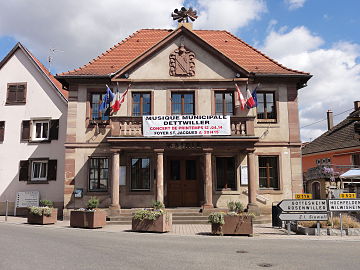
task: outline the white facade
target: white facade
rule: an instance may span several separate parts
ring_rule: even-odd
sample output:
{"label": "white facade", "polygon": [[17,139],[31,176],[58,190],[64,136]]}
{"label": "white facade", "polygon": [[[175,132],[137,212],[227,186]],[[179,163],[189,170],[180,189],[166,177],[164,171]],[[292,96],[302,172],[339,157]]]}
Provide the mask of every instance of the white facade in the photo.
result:
{"label": "white facade", "polygon": [[[10,201],[10,214],[14,209],[14,203],[17,192],[28,191],[40,191],[40,199],[45,199],[52,200],[56,206],[62,207],[63,203],[64,185],[64,145],[66,133],[67,105],[67,101],[53,82],[43,67],[38,65],[35,58],[20,44],[17,44],[5,59],[0,64],[0,121],[5,121],[4,139],[0,144],[0,214],[4,214],[6,200]],[[29,120],[31,124],[36,120],[41,120],[46,122],[59,119],[58,139],[49,141],[37,141],[33,138],[28,141],[21,141],[22,125],[22,121]],[[51,160],[57,160],[56,177],[56,181],[48,181],[44,178],[37,179],[42,181],[33,181],[32,159]],[[11,105],[7,104],[8,83],[26,83],[26,100],[25,104]],[[29,177],[29,181],[19,181],[20,165],[20,160],[30,160],[28,173]],[[33,123],[30,127],[30,134],[34,132],[34,127]]]}

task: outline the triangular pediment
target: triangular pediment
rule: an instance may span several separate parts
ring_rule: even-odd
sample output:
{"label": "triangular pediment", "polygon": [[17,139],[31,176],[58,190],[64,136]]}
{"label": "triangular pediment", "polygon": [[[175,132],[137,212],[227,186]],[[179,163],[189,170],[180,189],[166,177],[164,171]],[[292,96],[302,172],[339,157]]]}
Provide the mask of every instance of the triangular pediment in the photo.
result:
{"label": "triangular pediment", "polygon": [[206,80],[230,79],[235,78],[236,74],[242,77],[247,77],[249,73],[244,69],[228,58],[199,37],[191,31],[182,27],[170,34],[151,48],[114,74],[113,80],[125,78],[136,80],[140,79],[159,80],[183,79]]}

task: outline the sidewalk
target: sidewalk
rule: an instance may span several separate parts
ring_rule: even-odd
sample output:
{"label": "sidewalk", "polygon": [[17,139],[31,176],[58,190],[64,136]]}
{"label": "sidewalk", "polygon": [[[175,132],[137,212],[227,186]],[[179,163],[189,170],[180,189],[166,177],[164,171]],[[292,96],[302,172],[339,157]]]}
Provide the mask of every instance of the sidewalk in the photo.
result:
{"label": "sidewalk", "polygon": [[[254,224],[254,238],[273,239],[288,239],[311,240],[326,240],[349,241],[360,241],[360,236],[317,236],[297,235],[292,232],[288,236],[286,229],[280,229],[274,228],[269,224]],[[211,224],[174,224],[172,227],[172,231],[168,233],[168,235],[191,236],[208,236],[215,237],[210,235],[211,229]],[[27,224],[27,218],[21,217],[17,217],[9,216],[6,222],[4,216],[0,216],[0,223],[15,224],[25,226],[30,226],[48,228],[57,228],[79,230],[83,230],[78,228],[70,228],[70,220],[63,221],[59,221],[55,224],[51,225],[31,225]],[[129,232],[131,229],[131,225],[108,225],[103,228],[92,230],[95,232],[99,231],[116,233],[117,232]],[[235,236],[229,236],[232,237],[237,237]]]}

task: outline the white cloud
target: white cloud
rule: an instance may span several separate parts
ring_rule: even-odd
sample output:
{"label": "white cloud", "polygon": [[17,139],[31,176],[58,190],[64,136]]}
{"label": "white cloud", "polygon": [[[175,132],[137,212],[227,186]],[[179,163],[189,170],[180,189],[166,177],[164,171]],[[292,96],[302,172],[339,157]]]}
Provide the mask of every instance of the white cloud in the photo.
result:
{"label": "white cloud", "polygon": [[305,51],[309,51],[317,48],[323,44],[323,40],[319,37],[311,34],[309,30],[302,26],[301,27],[297,27],[287,33],[285,33],[283,28],[278,31],[272,30],[266,38],[264,47],[271,57],[278,58],[284,56],[284,48],[287,55],[292,55],[300,53]]}
{"label": "white cloud", "polygon": [[56,48],[65,51],[55,55],[54,63],[57,71],[61,71],[81,66],[132,33],[142,28],[173,28],[175,24],[170,15],[173,10],[182,6],[183,0],[169,0],[165,1],[159,0],[135,0],[129,1],[107,0],[65,0],[61,1],[53,0],[38,0],[34,1],[22,0],[14,0],[10,1],[0,1],[1,14],[0,19],[0,36],[5,35],[11,36],[22,42],[37,56],[44,62],[51,48]]}
{"label": "white cloud", "polygon": [[239,28],[243,27],[247,25],[252,21],[260,18],[261,14],[267,11],[266,4],[263,0],[198,0],[199,18],[194,26],[199,29],[208,29],[227,30],[231,32],[235,32]]}
{"label": "white cloud", "polygon": [[[172,29],[176,27],[176,23],[172,19],[170,15],[175,8],[179,8],[189,1],[181,0],[134,0],[130,1],[108,0],[65,0],[61,1],[53,0],[38,0],[34,1],[22,0],[14,0],[10,1],[0,1],[0,36],[10,36],[23,43],[45,64],[50,48],[54,48],[64,51],[54,54],[53,71],[58,72],[69,70],[83,65],[137,30],[144,28],[151,28]],[[259,18],[261,14],[266,11],[266,5],[264,0],[198,0],[191,3],[200,8],[200,17],[194,24],[195,28],[216,29],[223,29],[234,31],[241,27],[245,26],[251,21]]]}
{"label": "white cloud", "polygon": [[288,6],[289,10],[293,10],[303,7],[304,3],[305,5],[306,0],[284,0],[285,2]]}
{"label": "white cloud", "polygon": [[[357,61],[360,56],[360,45],[343,41],[337,43],[326,49],[319,47],[325,42],[318,36],[311,34],[309,30],[304,27],[297,27],[287,33],[271,32],[266,39],[263,51],[281,63],[288,67],[309,72],[314,76],[309,80],[308,86],[299,90],[299,105],[301,126],[308,125],[322,119],[326,119],[326,110],[331,109],[336,114],[352,108],[354,100],[359,100],[359,94],[358,87],[360,84],[360,65]],[[304,141],[315,138],[327,129],[326,120],[319,123],[302,129],[301,134]],[[335,122],[342,120],[349,112],[335,117]]]}

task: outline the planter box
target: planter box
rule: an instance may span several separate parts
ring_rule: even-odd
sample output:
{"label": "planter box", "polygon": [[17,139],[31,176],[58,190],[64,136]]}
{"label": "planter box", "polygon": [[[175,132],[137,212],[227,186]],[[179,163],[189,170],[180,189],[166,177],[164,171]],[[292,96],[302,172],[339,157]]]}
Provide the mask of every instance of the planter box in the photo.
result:
{"label": "planter box", "polygon": [[149,232],[160,232],[162,233],[171,231],[172,227],[172,213],[165,213],[157,218],[156,220],[146,220],[148,219],[141,220],[132,218],[132,230],[134,231]]}
{"label": "planter box", "polygon": [[27,222],[30,224],[38,224],[43,225],[52,224],[56,223],[57,219],[57,215],[58,211],[57,208],[52,208],[51,214],[50,216],[46,216],[44,215],[40,216],[32,214],[29,211],[27,218]]}
{"label": "planter box", "polygon": [[70,218],[70,227],[89,228],[91,229],[96,228],[101,228],[105,226],[106,224],[106,212],[99,210],[95,210],[97,211],[71,211]]}
{"label": "planter box", "polygon": [[224,225],[218,224],[212,224],[212,234],[223,235],[245,235],[252,236],[253,234],[253,217],[251,216],[229,216],[225,215],[224,218],[225,223]]}

